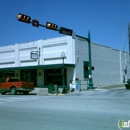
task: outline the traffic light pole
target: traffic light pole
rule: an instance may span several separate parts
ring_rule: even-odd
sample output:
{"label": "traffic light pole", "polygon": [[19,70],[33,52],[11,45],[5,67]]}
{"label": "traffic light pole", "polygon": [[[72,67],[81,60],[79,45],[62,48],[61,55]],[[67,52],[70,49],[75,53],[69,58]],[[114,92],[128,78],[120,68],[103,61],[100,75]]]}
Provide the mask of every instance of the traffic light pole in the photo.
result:
{"label": "traffic light pole", "polygon": [[[46,27],[48,29],[55,30],[53,31],[58,31],[60,33],[71,36],[73,35],[73,30],[62,27],[58,28],[58,26],[56,24],[48,22],[46,22],[46,25],[44,25],[40,24],[38,20],[35,20],[37,19],[31,21],[31,17],[23,14],[19,13],[17,17],[17,21],[18,20],[22,22],[28,23],[30,24],[31,22],[33,26],[37,27],[41,26],[42,27]],[[90,89],[94,89],[93,85],[92,74],[92,70],[91,55],[91,43],[90,32],[88,32],[88,38],[77,35],[75,36],[86,40],[87,40],[88,44],[89,60],[89,86],[87,87],[88,91]],[[63,89],[65,85],[64,78],[62,80],[64,81],[62,81],[63,83]],[[64,66],[64,60],[63,62],[63,68]]]}
{"label": "traffic light pole", "polygon": [[87,89],[89,90],[93,90],[94,89],[93,85],[92,72],[92,67],[91,54],[91,44],[90,31],[88,33],[88,38],[77,35],[75,36],[86,40],[87,40],[88,44],[88,48],[89,58],[89,83]]}
{"label": "traffic light pole", "polygon": [[89,85],[87,89],[94,89],[93,85],[92,72],[92,66],[91,53],[91,44],[90,31],[88,33],[88,45],[89,59]]}
{"label": "traffic light pole", "polygon": [[63,89],[62,93],[66,93],[65,88],[65,83],[64,70],[64,57],[63,59],[62,57],[63,61],[62,74],[62,85]]}

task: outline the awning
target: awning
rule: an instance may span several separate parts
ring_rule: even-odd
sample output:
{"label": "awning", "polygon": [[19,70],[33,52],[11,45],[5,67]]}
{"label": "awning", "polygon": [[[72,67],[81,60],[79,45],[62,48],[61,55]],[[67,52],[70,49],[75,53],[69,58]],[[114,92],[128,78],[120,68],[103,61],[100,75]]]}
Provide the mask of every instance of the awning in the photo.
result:
{"label": "awning", "polygon": [[[20,70],[34,69],[38,69],[43,68],[43,69],[50,68],[62,68],[63,66],[63,64],[52,64],[48,65],[41,65],[31,66],[27,66],[15,67],[1,68],[0,67],[0,71],[7,71]],[[75,67],[75,64],[64,64],[65,69],[67,67]]]}

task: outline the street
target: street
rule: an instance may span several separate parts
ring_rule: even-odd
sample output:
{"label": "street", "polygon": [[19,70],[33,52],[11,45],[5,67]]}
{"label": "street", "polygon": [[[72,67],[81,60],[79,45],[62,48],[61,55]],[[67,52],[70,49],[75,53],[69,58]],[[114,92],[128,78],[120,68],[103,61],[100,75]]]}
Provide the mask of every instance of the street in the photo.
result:
{"label": "street", "polygon": [[[57,96],[43,95],[9,95],[11,94],[5,95],[0,95],[0,130],[118,130],[118,121],[122,119],[126,121],[130,120],[130,90],[126,90],[125,88],[116,89],[88,91],[83,91],[80,93],[75,93],[64,95]],[[130,128],[123,128],[126,129],[130,129]]]}

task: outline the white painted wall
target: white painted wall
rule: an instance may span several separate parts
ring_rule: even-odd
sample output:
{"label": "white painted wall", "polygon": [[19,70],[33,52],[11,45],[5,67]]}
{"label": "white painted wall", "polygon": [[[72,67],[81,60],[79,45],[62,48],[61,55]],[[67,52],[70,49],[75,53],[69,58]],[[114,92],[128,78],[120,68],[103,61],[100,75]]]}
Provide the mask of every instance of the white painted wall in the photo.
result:
{"label": "white painted wall", "polygon": [[40,40],[32,42],[17,44],[8,46],[0,47],[0,68],[12,67],[29,66],[34,65],[38,65],[38,60],[34,60],[30,58],[30,53],[33,51],[38,51],[40,47],[40,65],[55,64],[63,63],[62,62],[61,53],[64,52],[66,57],[65,59],[65,63],[73,64],[75,63],[74,56],[75,49],[74,47],[74,43],[72,42],[72,38],[69,36],[62,36],[64,37],[53,38],[45,40]]}
{"label": "white painted wall", "polygon": [[63,62],[61,57],[61,53],[64,52],[65,54],[65,63],[74,64],[75,62],[74,53],[75,49],[74,47],[74,43],[72,43],[72,38],[68,36],[64,36],[66,37],[54,38],[48,40],[44,40],[43,43],[42,47],[43,53],[42,51],[43,59],[43,64],[47,65],[48,64],[59,64]]}
{"label": "white painted wall", "polygon": [[9,67],[14,67],[15,66],[14,62],[15,64],[15,45],[9,45],[11,46],[0,47],[0,68]]}
{"label": "white painted wall", "polygon": [[[52,39],[41,40],[25,43],[17,44],[6,46],[0,47],[0,68],[20,67],[21,66],[37,66],[38,64],[38,60],[34,60],[30,58],[30,53],[33,51],[38,51],[40,47],[40,65],[56,64],[60,64],[63,62],[61,57],[61,53],[64,52],[66,57],[65,58],[64,62],[68,64],[74,64],[77,66],[74,68],[67,68],[67,84],[69,84],[70,79],[74,80],[77,76],[79,79],[84,80],[83,71],[83,61],[88,61],[88,43],[84,40],[79,38],[73,39],[69,36],[62,36],[64,37],[50,38]],[[94,86],[107,85],[113,84],[116,83],[121,83],[122,77],[121,77],[124,71],[124,66],[126,65],[128,71],[130,66],[130,64],[128,61],[129,57],[128,54],[124,55],[124,52],[117,50],[101,45],[92,43],[92,64],[95,68],[95,69],[92,73],[93,78]],[[43,86],[44,84],[44,78],[43,76],[44,70],[39,68],[37,73],[41,72],[42,76],[38,77],[38,86]],[[125,78],[128,78],[128,73],[130,74],[129,70]]]}

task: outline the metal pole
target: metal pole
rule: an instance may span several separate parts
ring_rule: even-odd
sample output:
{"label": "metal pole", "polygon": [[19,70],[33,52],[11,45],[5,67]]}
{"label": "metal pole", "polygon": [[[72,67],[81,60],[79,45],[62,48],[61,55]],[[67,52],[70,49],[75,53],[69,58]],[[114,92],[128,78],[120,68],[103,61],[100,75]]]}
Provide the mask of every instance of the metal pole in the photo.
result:
{"label": "metal pole", "polygon": [[130,23],[128,23],[128,36],[129,48],[129,63],[130,61]]}
{"label": "metal pole", "polygon": [[92,72],[92,68],[91,55],[91,44],[90,31],[88,33],[88,38],[78,35],[75,36],[86,40],[87,40],[88,44],[88,48],[89,62],[89,86],[87,87],[88,91],[90,89],[94,89],[93,85]]}
{"label": "metal pole", "polygon": [[65,80],[64,75],[64,57],[61,59],[63,59],[63,63],[62,74],[62,83],[63,89],[63,93],[65,93],[65,83],[64,78]]}
{"label": "metal pole", "polygon": [[128,36],[129,48],[129,68],[128,66],[129,74],[129,79],[130,77],[130,23],[128,23]]}
{"label": "metal pole", "polygon": [[40,48],[39,46],[38,57],[38,65],[40,65]]}
{"label": "metal pole", "polygon": [[89,87],[88,85],[87,89],[94,89],[93,85],[92,74],[92,67],[91,54],[91,44],[90,31],[88,33],[88,45],[89,59]]}

